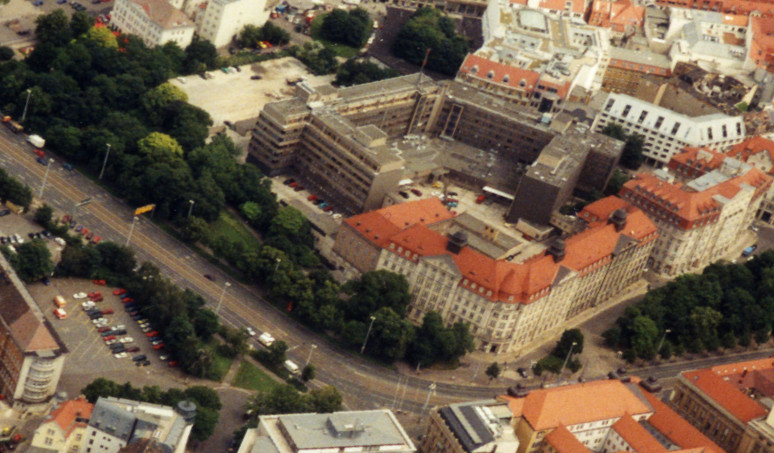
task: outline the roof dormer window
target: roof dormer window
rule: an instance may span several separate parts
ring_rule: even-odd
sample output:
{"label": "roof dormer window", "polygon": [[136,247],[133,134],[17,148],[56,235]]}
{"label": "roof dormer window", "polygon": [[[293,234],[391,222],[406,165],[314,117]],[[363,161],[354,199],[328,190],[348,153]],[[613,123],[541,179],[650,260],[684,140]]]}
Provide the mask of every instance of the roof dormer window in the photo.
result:
{"label": "roof dormer window", "polygon": [[490,79],[493,79],[495,74],[493,70],[491,70],[487,73],[486,77]]}

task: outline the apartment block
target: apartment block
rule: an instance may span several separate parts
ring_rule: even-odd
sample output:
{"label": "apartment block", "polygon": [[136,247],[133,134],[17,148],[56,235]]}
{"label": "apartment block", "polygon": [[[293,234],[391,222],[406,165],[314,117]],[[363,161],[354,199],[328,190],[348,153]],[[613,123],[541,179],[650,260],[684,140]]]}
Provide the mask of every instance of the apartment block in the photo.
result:
{"label": "apartment block", "polygon": [[597,217],[589,221],[585,231],[564,240],[558,240],[547,249],[527,241],[504,242],[510,247],[481,245],[486,241],[497,242],[497,232],[455,227],[455,220],[442,212],[445,208],[439,200],[432,198],[388,207],[349,218],[342,223],[334,249],[344,260],[362,271],[383,269],[402,274],[409,280],[412,299],[407,315],[410,320],[419,324],[427,311],[437,311],[447,325],[461,320],[469,324],[479,350],[494,353],[518,352],[542,332],[561,329],[565,320],[593,306],[630,285],[641,276],[657,234],[654,224],[640,211],[617,199],[609,198],[590,205]]}
{"label": "apartment block", "polygon": [[78,453],[81,449],[86,430],[93,409],[93,405],[81,397],[77,399],[65,401],[60,403],[52,409],[49,415],[35,431],[30,443],[29,453]]}
{"label": "apartment block", "polygon": [[625,35],[632,35],[634,31],[642,26],[645,20],[645,7],[628,0],[613,1],[605,0],[594,0],[591,5],[588,11],[587,23],[594,26],[610,28],[614,37],[621,37]]}
{"label": "apartment block", "polygon": [[601,380],[529,391],[516,396],[505,395],[497,397],[497,402],[478,402],[458,404],[432,409],[429,424],[420,449],[426,453],[467,453],[496,451],[500,453],[581,453],[626,451],[640,453],[694,452],[719,453],[725,452],[639,384],[639,379],[634,378],[631,382],[625,383],[618,380]]}
{"label": "apartment block", "polygon": [[215,47],[222,47],[231,43],[233,37],[237,35],[245,25],[253,25],[260,26],[268,19],[269,11],[266,7],[266,0],[209,0],[203,13],[197,17],[197,32],[202,38],[211,41]]}
{"label": "apartment block", "polygon": [[189,401],[182,401],[174,408],[166,406],[110,397],[104,398],[100,397],[95,404],[86,431],[80,453],[117,453],[136,443],[142,443],[147,445],[148,441],[162,447],[164,451],[171,453],[184,453],[196,413],[196,405]]}
{"label": "apartment block", "polygon": [[729,452],[736,453],[761,453],[774,451],[774,379],[774,358],[756,360],[726,364],[698,370],[687,371],[680,374],[669,401],[670,406],[705,435]]}
{"label": "apartment block", "polygon": [[[774,141],[761,136],[757,136],[748,139],[743,142],[733,146],[724,153],[725,155],[744,162],[752,166],[773,177],[774,177]],[[770,225],[774,223],[774,186],[768,190],[760,206],[755,218]],[[711,157],[708,159],[694,159],[694,167],[700,163],[704,164],[701,170],[696,168],[697,173],[702,170],[707,171],[717,165],[721,159]],[[702,151],[712,153],[711,150],[704,149],[702,150],[694,150],[697,154]]]}
{"label": "apartment block", "polygon": [[741,117],[734,117],[719,113],[692,117],[649,103],[627,95],[611,93],[607,98],[602,109],[595,118],[592,129],[601,133],[608,124],[620,124],[628,134],[635,133],[644,136],[643,154],[651,161],[665,163],[688,146],[696,147],[707,146],[722,148],[741,142],[745,137],[745,126]]}
{"label": "apartment block", "polygon": [[180,11],[164,0],[116,0],[111,13],[111,24],[116,26],[121,32],[136,35],[142,39],[147,46],[152,47],[164,44],[168,42],[175,42],[183,49],[189,45],[196,29],[195,24]]}
{"label": "apartment block", "polygon": [[13,407],[19,409],[26,409],[34,412],[46,410],[49,402],[54,396],[68,350],[38,307],[36,302],[19,279],[6,259],[0,254],[0,392]]}
{"label": "apartment block", "polygon": [[[694,175],[690,168],[696,160],[711,158],[713,154],[700,152],[695,158],[676,156],[669,165],[676,173],[659,170],[652,174],[639,174],[625,184],[620,193],[621,198],[643,210],[658,227],[659,233],[648,267],[657,273],[667,276],[673,276],[701,269],[725,253],[735,244],[739,234],[750,226],[766,193],[770,189],[772,177],[744,162],[724,156],[714,170],[686,179],[684,175]],[[676,174],[686,182],[676,180]]]}
{"label": "apartment block", "polygon": [[258,428],[248,429],[239,448],[236,453],[269,453],[338,452],[373,451],[388,451],[396,453],[414,453],[417,449],[391,410],[381,409],[380,410],[346,411],[323,414],[308,413],[304,414],[288,414],[260,416]]}

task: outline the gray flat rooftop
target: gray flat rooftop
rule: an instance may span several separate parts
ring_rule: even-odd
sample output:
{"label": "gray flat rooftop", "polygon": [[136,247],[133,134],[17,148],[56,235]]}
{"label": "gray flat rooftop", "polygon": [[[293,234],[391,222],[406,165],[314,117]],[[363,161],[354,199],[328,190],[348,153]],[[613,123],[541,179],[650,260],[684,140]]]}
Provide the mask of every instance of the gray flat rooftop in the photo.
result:
{"label": "gray flat rooftop", "polygon": [[307,414],[279,415],[278,420],[293,443],[298,450],[313,449],[340,448],[367,446],[371,447],[386,446],[404,446],[411,443],[395,418],[386,410],[374,410],[372,411],[361,411],[341,412],[329,414]]}
{"label": "gray flat rooftop", "polygon": [[[422,75],[420,80],[418,74],[414,74],[404,76],[343,88],[339,90],[339,97],[346,102],[352,102],[362,98],[378,97],[403,91],[415,91],[418,84],[422,88],[438,89],[439,85],[429,77]],[[416,84],[419,79],[420,83]]]}

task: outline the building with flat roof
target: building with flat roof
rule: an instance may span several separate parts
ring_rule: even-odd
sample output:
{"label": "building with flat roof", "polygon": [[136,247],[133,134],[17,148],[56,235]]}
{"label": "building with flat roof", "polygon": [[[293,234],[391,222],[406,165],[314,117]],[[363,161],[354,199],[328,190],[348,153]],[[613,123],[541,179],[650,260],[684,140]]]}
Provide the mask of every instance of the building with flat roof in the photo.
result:
{"label": "building with flat roof", "polygon": [[604,106],[595,119],[592,129],[601,133],[608,124],[620,124],[627,134],[637,133],[644,136],[643,155],[651,161],[665,163],[688,146],[709,146],[722,148],[741,142],[745,137],[745,125],[742,118],[718,113],[714,114],[692,117],[622,94],[611,93],[607,97]]}
{"label": "building with flat roof", "polygon": [[[640,87],[640,83],[645,75],[661,78],[670,77],[672,64],[667,56],[649,51],[634,50],[618,47],[610,47],[609,52],[610,59],[603,77],[601,90],[609,92],[620,93],[635,96]],[[613,5],[621,2],[614,2]]]}
{"label": "building with flat roof", "polygon": [[586,229],[564,240],[558,240],[549,247],[537,247],[523,239],[499,241],[500,232],[491,228],[478,228],[466,218],[460,223],[437,198],[405,203],[351,217],[342,222],[333,251],[358,271],[387,270],[405,275],[409,283],[412,299],[407,315],[412,322],[421,323],[427,311],[437,311],[447,325],[460,321],[468,323],[479,350],[494,353],[518,352],[527,346],[541,333],[551,330],[560,331],[566,320],[594,306],[634,283],[642,274],[656,235],[656,227],[641,211],[612,196],[587,206],[596,216],[586,218]]}
{"label": "building with flat roof", "polygon": [[669,400],[670,406],[688,421],[719,445],[732,453],[761,453],[774,451],[774,358],[756,360],[726,364],[698,370],[687,371],[680,374]]}
{"label": "building with flat roof", "polygon": [[204,39],[208,40],[216,47],[222,47],[231,43],[233,37],[237,35],[245,25],[253,25],[260,26],[264,24],[268,18],[269,14],[265,0],[207,0],[205,9],[196,17],[197,33]]}
{"label": "building with flat roof", "polygon": [[82,397],[77,399],[64,401],[60,403],[52,409],[49,415],[35,431],[30,443],[29,453],[57,453],[64,452],[69,453],[81,451],[84,436],[94,406]]}
{"label": "building with flat roof", "polygon": [[380,410],[346,411],[323,414],[313,413],[272,415],[260,416],[258,428],[248,429],[239,448],[237,453],[300,453],[310,451],[386,451],[398,453],[414,453],[417,449],[391,410],[381,409]]}
{"label": "building with flat roof", "polygon": [[421,448],[424,453],[467,453],[496,451],[500,453],[576,453],[609,452],[665,453],[670,452],[695,453],[723,453],[724,451],[639,384],[639,379],[633,377],[632,382],[625,383],[619,380],[601,380],[528,391],[519,396],[502,395],[496,398],[502,404],[479,402],[452,405],[433,409]]}
{"label": "building with flat roof", "polygon": [[99,397],[93,408],[80,453],[118,453],[121,448],[140,442],[147,444],[148,438],[169,453],[184,453],[191,430],[196,411],[195,405],[187,401],[179,402],[177,409],[166,406],[110,397],[105,398]]}
{"label": "building with flat roof", "polygon": [[164,44],[168,42],[174,42],[184,49],[191,43],[195,29],[195,24],[181,11],[177,9],[165,0],[116,0],[111,13],[111,25],[115,25],[122,33],[133,34],[141,38],[147,46],[152,47]]}
{"label": "building with flat roof", "polygon": [[0,392],[13,407],[33,411],[43,411],[54,396],[68,350],[39,308],[4,256],[0,255]]}
{"label": "building with flat roof", "polygon": [[[620,197],[643,210],[659,228],[659,235],[648,266],[652,271],[667,276],[673,276],[700,270],[725,253],[735,244],[739,234],[751,225],[760,205],[772,182],[772,177],[744,162],[728,157],[701,151],[690,156],[692,152],[687,155],[678,155],[669,163],[674,173],[659,169],[653,174],[639,174],[625,184],[620,193]],[[707,160],[717,160],[712,171],[694,173],[690,168],[696,161],[698,165]]]}

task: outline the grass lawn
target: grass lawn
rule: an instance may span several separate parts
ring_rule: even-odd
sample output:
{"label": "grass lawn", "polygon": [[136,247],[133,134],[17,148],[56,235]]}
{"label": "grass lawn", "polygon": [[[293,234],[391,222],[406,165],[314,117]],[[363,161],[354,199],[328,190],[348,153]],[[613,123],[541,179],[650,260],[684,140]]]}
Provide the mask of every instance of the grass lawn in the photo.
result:
{"label": "grass lawn", "polygon": [[318,41],[331,50],[338,56],[348,59],[357,56],[359,52],[359,49],[346,45],[331,42],[320,37],[320,31],[325,14],[321,14],[314,18],[310,27],[310,36],[317,41]]}
{"label": "grass lawn", "polygon": [[234,386],[250,390],[259,391],[266,391],[280,385],[279,383],[274,380],[260,369],[258,367],[247,361],[242,361],[239,366],[238,370],[231,383]]}
{"label": "grass lawn", "polygon": [[222,381],[229,369],[233,361],[234,360],[219,354],[217,350],[218,341],[213,339],[208,344],[209,349],[213,352],[213,363],[207,378],[218,382]]}
{"label": "grass lawn", "polygon": [[230,213],[226,211],[222,211],[219,217],[215,222],[211,224],[212,230],[212,237],[219,236],[223,236],[231,241],[243,243],[247,248],[254,249],[259,248],[260,243],[251,233],[246,226],[242,224],[241,220]]}

